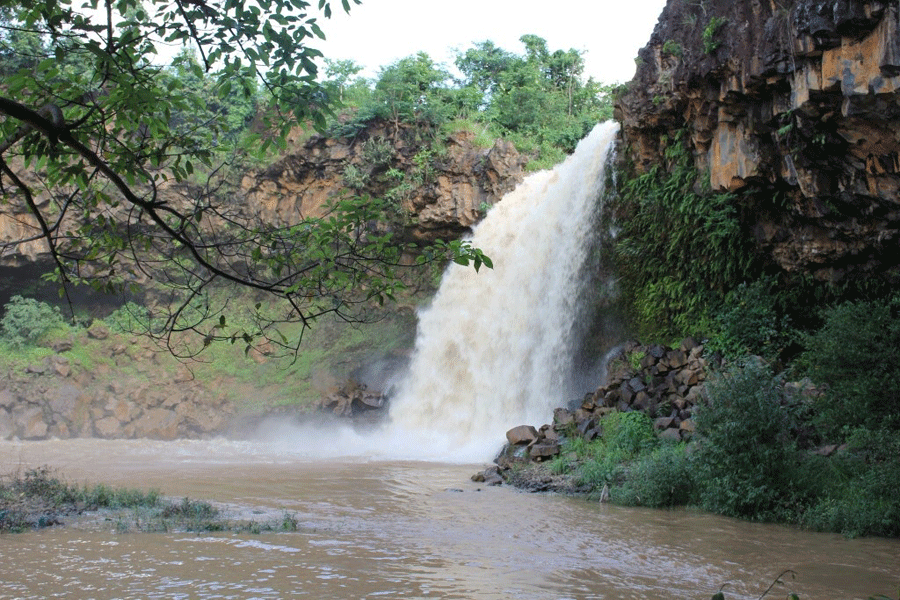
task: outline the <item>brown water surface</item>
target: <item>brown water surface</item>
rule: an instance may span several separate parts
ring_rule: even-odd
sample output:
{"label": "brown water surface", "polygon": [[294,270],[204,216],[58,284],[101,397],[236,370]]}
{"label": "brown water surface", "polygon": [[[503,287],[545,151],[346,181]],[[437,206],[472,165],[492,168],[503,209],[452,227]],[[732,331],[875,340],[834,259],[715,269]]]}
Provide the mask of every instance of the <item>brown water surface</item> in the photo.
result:
{"label": "brown water surface", "polygon": [[[206,599],[331,598],[558,599],[708,598],[725,582],[726,598],[758,598],[774,577],[785,568],[798,572],[790,587],[804,599],[864,598],[874,593],[896,594],[900,581],[900,541],[878,539],[849,540],[830,534],[815,534],[777,526],[746,523],[695,512],[628,509],[557,496],[526,494],[506,487],[486,488],[470,481],[468,476],[484,466],[358,459],[309,461],[299,451],[277,450],[268,444],[224,441],[174,442],[74,440],[30,443],[0,442],[0,472],[50,464],[69,480],[158,489],[170,496],[206,499],[227,504],[234,515],[292,515],[299,521],[299,532],[260,534],[161,534],[117,533],[113,521],[88,528],[73,526],[0,537],[0,598],[177,598]],[[789,588],[780,588],[770,598],[784,598]]]}

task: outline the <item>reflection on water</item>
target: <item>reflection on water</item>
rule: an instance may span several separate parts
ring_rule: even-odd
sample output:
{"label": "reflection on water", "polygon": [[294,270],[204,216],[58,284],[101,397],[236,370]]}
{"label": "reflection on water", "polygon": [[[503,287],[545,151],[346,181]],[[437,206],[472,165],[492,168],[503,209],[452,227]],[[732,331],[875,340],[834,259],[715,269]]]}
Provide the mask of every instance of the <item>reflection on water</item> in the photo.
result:
{"label": "reflection on water", "polygon": [[708,598],[726,581],[728,597],[755,599],[781,570],[791,568],[799,574],[792,588],[805,599],[864,598],[873,593],[895,594],[900,581],[900,543],[894,540],[851,540],[768,525],[746,523],[688,511],[635,510],[549,495],[530,495],[507,488],[482,488],[467,478],[481,466],[353,459],[316,462],[301,458],[301,453],[258,443],[218,441],[171,442],[74,440],[54,442],[0,443],[0,471],[50,464],[71,480],[162,489],[168,495],[208,499],[225,503],[236,511],[289,512],[299,520],[300,532],[275,534],[118,534],[112,522],[88,530],[71,527],[0,537],[0,598],[385,598],[534,599]]}

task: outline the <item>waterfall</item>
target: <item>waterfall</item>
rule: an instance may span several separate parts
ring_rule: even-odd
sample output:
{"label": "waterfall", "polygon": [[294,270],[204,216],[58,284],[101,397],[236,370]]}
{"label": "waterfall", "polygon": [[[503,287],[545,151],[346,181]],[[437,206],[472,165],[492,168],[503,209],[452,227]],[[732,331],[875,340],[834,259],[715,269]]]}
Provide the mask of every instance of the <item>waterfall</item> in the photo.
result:
{"label": "waterfall", "polygon": [[503,442],[506,429],[521,424],[541,425],[550,419],[552,408],[569,400],[578,303],[583,282],[582,271],[596,224],[594,217],[604,182],[604,166],[618,127],[612,122],[598,125],[567,160],[551,170],[532,174],[494,206],[473,231],[472,243],[492,259],[495,268],[479,270],[454,264],[445,271],[439,290],[428,308],[421,311],[415,349],[410,369],[391,404],[392,436],[398,445],[423,449],[423,444],[446,449],[447,457],[489,460]]}

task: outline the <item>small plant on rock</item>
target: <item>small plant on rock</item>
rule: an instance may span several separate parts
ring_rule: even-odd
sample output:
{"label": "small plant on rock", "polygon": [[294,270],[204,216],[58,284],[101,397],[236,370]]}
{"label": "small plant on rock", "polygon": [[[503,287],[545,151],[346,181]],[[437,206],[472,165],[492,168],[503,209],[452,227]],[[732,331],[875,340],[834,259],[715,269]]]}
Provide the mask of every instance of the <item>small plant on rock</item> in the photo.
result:
{"label": "small plant on rock", "polygon": [[711,54],[720,46],[722,42],[716,38],[720,28],[727,22],[726,18],[713,16],[710,20],[709,23],[702,33],[702,38],[704,46],[704,52],[707,54]]}

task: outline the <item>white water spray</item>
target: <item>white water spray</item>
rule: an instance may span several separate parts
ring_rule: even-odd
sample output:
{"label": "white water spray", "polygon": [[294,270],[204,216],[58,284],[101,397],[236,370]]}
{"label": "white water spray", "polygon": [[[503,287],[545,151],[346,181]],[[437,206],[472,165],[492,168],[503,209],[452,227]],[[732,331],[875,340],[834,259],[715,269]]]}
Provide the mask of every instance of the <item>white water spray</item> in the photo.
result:
{"label": "white water spray", "polygon": [[569,401],[579,301],[583,285],[582,269],[590,249],[598,200],[602,197],[605,166],[618,126],[613,122],[598,125],[566,161],[551,170],[533,174],[499,202],[473,231],[472,243],[490,257],[495,268],[476,271],[470,266],[450,265],[430,306],[420,313],[416,345],[410,369],[391,402],[389,426],[362,433],[347,425],[295,425],[272,421],[260,432],[270,451],[318,458],[351,457],[428,460],[447,462],[484,462],[492,459],[504,442],[507,429],[522,424],[538,425],[550,421],[552,409]]}
{"label": "white water spray", "polygon": [[494,269],[450,266],[430,307],[420,314],[415,351],[409,373],[391,404],[392,437],[397,445],[421,450],[444,448],[445,458],[486,460],[502,445],[505,431],[514,425],[547,423],[552,409],[569,400],[575,324],[582,282],[580,275],[590,246],[588,242],[595,225],[593,217],[604,182],[604,167],[618,127],[611,122],[598,125],[567,160],[552,170],[535,173],[500,201],[473,231],[472,243],[493,260]]}

